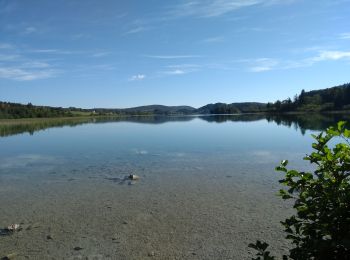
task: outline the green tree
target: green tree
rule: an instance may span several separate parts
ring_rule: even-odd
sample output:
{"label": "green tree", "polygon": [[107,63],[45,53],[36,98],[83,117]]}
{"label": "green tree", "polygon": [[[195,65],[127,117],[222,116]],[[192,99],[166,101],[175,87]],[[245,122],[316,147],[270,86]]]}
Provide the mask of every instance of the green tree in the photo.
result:
{"label": "green tree", "polygon": [[[312,173],[286,169],[288,161],[284,160],[276,170],[285,174],[285,178],[279,182],[287,187],[287,189],[281,189],[279,193],[283,200],[293,199],[296,214],[281,222],[284,227],[287,234],[286,238],[292,242],[293,247],[289,252],[289,256],[283,256],[283,259],[296,259],[300,260],[309,259],[350,259],[350,183],[349,179],[350,173],[350,146],[349,142],[350,134],[350,130],[345,128],[345,122],[339,122],[337,127],[328,128],[325,133],[321,133],[313,136],[316,142],[312,144],[314,151],[304,159],[315,165],[315,171]],[[255,244],[248,245],[258,251],[256,259],[275,259],[267,250],[268,244],[259,241]],[[338,144],[328,145],[334,139],[341,140]]]}

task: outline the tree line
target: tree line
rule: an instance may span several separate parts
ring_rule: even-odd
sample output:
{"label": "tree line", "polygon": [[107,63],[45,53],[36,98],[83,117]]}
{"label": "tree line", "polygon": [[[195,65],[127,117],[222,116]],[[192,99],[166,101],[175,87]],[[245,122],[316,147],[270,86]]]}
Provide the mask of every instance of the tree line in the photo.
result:
{"label": "tree line", "polygon": [[266,106],[266,110],[269,112],[296,112],[311,111],[316,112],[329,111],[333,111],[350,110],[350,83],[349,83],[338,86],[321,90],[316,90],[307,92],[303,89],[300,94],[294,96],[292,101],[290,97],[282,101],[278,100],[274,103],[268,103]]}
{"label": "tree line", "polygon": [[30,102],[26,105],[16,103],[4,102],[0,102],[0,118],[12,119],[23,118],[37,118],[60,117],[70,117],[74,114],[68,109],[57,107],[37,106],[33,106]]}
{"label": "tree line", "polygon": [[68,117],[79,116],[108,116],[131,115],[178,115],[201,114],[231,114],[254,113],[269,113],[308,112],[343,111],[350,111],[350,82],[343,85],[321,90],[308,91],[302,90],[300,94],[294,96],[293,100],[290,98],[280,101],[265,103],[252,102],[236,103],[227,104],[223,103],[209,104],[197,109],[191,107],[185,106],[174,107],[155,105],[132,108],[124,109],[111,109],[105,108],[85,109],[73,107],[65,108],[59,107],[39,106],[35,106],[30,103],[26,105],[17,103],[4,102],[0,102],[0,119],[33,118]]}

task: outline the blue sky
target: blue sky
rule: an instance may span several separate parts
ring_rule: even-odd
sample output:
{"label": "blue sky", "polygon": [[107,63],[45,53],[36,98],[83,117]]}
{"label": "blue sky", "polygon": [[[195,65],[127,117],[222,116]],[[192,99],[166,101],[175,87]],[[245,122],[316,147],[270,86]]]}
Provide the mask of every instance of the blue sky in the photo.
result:
{"label": "blue sky", "polygon": [[302,89],[309,90],[329,87],[350,82],[350,0],[175,0],[171,1],[153,0],[131,0],[125,1],[103,0],[60,0],[50,1],[0,0],[0,100],[44,105],[88,107],[125,107],[152,104],[203,106],[208,103],[254,101],[265,102],[292,97]]}

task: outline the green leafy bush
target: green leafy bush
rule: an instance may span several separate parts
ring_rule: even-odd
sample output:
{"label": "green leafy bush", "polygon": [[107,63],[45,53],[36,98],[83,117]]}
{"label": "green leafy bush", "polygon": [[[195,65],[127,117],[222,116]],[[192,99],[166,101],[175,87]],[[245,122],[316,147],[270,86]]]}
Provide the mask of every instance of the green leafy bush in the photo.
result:
{"label": "green leafy bush", "polygon": [[[349,180],[350,172],[350,146],[349,142],[350,134],[350,130],[345,128],[345,122],[339,122],[337,127],[328,128],[325,133],[321,133],[313,136],[316,142],[312,144],[314,151],[303,159],[315,165],[317,169],[312,173],[286,169],[288,161],[284,160],[276,170],[285,174],[285,178],[279,181],[288,188],[280,190],[279,195],[285,200],[291,199],[294,200],[294,207],[296,214],[281,222],[287,235],[286,239],[290,240],[293,246],[289,251],[289,255],[281,257],[284,259],[341,259],[343,260],[350,259],[350,184]],[[269,260],[275,259],[267,250],[268,244],[257,241],[256,244],[251,244],[248,246],[258,251],[256,260],[262,259]],[[329,145],[330,141],[336,139],[338,143]]]}

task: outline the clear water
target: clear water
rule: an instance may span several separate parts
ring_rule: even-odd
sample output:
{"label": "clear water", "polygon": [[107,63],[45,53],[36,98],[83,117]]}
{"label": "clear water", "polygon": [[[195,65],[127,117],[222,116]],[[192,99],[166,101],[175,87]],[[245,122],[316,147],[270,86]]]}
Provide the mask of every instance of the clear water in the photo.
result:
{"label": "clear water", "polygon": [[[55,171],[57,167],[78,168],[88,165],[98,167],[105,167],[109,165],[122,163],[128,166],[130,172],[138,173],[140,169],[149,167],[153,164],[164,167],[174,167],[180,170],[184,167],[200,167],[210,162],[216,164],[220,162],[221,166],[230,165],[231,170],[227,169],[227,174],[234,172],[234,168],[240,165],[247,165],[251,168],[260,169],[260,165],[268,165],[271,170],[283,159],[288,159],[292,162],[298,163],[306,153],[310,152],[312,140],[310,133],[319,131],[325,128],[316,123],[316,129],[306,129],[298,126],[298,121],[290,121],[284,124],[277,124],[275,120],[269,121],[262,117],[218,116],[207,117],[159,118],[131,118],[132,120],[120,120],[106,119],[102,122],[87,122],[74,126],[66,126],[64,121],[60,126],[48,127],[28,134],[25,129],[30,129],[30,124],[23,126],[23,131],[19,132],[8,130],[6,136],[0,137],[0,174],[9,173],[14,174],[49,169]],[[336,119],[325,123],[329,125],[335,124]]]}
{"label": "clear water", "polygon": [[[142,259],[149,250],[149,244],[136,238],[146,229],[159,258],[227,259],[247,256],[247,244],[260,236],[274,240],[271,244],[278,250],[285,250],[286,244],[280,244],[279,222],[288,210],[275,195],[279,187],[278,180],[281,176],[273,171],[282,159],[289,159],[291,167],[306,170],[311,168],[302,158],[311,151],[311,133],[319,132],[345,116],[299,116],[266,118],[262,116],[246,115],[242,116],[179,117],[136,117],[120,119],[71,120],[62,122],[52,121],[0,126],[0,196],[3,213],[0,217],[0,225],[4,226],[13,222],[34,223],[38,221],[43,222],[39,235],[32,234],[18,238],[23,240],[20,249],[14,247],[14,238],[0,238],[5,247],[3,254],[10,250],[17,250],[22,257],[45,257],[42,252],[31,252],[28,248],[32,247],[34,242],[40,244],[48,255],[72,257],[76,253],[73,249],[77,237],[89,238],[93,236],[100,240],[103,251],[89,240],[78,240],[91,250],[87,254],[97,253],[104,257],[116,255],[128,259]],[[110,229],[97,228],[102,221],[109,222],[128,218],[135,222],[132,230],[125,231],[121,244],[125,243],[124,251],[114,252],[107,239]],[[61,241],[61,248],[65,248],[64,252],[39,242],[48,230],[56,230],[56,239]],[[114,214],[108,217],[100,213],[109,209],[101,208],[99,213],[93,210],[107,203],[119,203]],[[96,222],[94,236],[80,227],[85,221]],[[170,235],[164,231],[172,228],[174,222],[186,237],[174,234]],[[74,225],[75,235],[62,234],[65,225]],[[140,175],[141,179],[135,183],[124,179],[130,174]],[[148,210],[152,217],[147,214],[147,221],[163,219],[149,227],[143,221]],[[77,209],[89,212],[89,217],[77,218]],[[192,251],[196,248],[196,254],[186,255],[187,250]],[[138,253],[131,250],[134,242]],[[123,204],[127,197],[131,203]],[[192,234],[197,234],[196,240]],[[203,246],[207,242],[211,245]]]}

